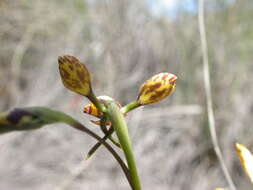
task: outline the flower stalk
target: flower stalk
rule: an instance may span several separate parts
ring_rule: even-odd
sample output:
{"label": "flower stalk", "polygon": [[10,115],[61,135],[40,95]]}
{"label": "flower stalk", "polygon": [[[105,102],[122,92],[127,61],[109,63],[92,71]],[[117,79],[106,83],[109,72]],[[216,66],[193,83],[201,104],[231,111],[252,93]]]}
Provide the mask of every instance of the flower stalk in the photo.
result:
{"label": "flower stalk", "polygon": [[137,101],[134,101],[130,103],[121,108],[120,110],[123,115],[129,112],[134,109],[139,107],[140,106],[142,105]]}
{"label": "flower stalk", "polygon": [[101,113],[105,113],[106,111],[106,109],[104,105],[100,103],[98,99],[92,91],[91,92],[87,97],[96,107]]}
{"label": "flower stalk", "polygon": [[141,190],[141,186],[135,162],[134,155],[132,149],[131,141],[129,136],[128,131],[127,125],[123,115],[118,107],[115,102],[112,101],[108,103],[107,108],[107,112],[110,119],[113,127],[116,132],[118,138],[123,150],[127,163],[129,171],[133,190]]}

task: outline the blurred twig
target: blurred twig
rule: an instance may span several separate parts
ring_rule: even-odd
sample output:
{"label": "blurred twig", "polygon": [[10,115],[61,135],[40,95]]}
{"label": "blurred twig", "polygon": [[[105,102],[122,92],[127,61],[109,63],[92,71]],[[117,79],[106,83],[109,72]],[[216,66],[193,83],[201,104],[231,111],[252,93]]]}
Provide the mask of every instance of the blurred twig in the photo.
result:
{"label": "blurred twig", "polygon": [[12,78],[10,84],[10,86],[12,93],[11,101],[14,106],[17,103],[19,95],[20,90],[19,87],[19,83],[21,75],[21,66],[22,60],[27,49],[32,40],[35,29],[32,25],[31,27],[28,27],[21,40],[14,51],[14,53],[11,62],[11,74]]}
{"label": "blurred twig", "polygon": [[85,171],[89,165],[88,166],[87,162],[80,162],[75,168],[70,170],[70,174],[71,173],[69,176],[62,180],[62,183],[53,190],[64,190],[68,189],[75,179]]}
{"label": "blurred twig", "polygon": [[199,0],[198,3],[198,21],[200,36],[201,43],[201,47],[203,59],[203,67],[204,83],[206,96],[206,100],[208,117],[209,126],[211,137],[215,152],[217,156],[226,179],[231,190],[236,190],[236,188],[229,173],[227,168],[218,143],[218,139],[217,137],[215,123],[213,106],[212,99],[211,91],[210,76],[209,65],[208,58],[208,54],[207,43],[205,26],[204,19],[204,0]]}

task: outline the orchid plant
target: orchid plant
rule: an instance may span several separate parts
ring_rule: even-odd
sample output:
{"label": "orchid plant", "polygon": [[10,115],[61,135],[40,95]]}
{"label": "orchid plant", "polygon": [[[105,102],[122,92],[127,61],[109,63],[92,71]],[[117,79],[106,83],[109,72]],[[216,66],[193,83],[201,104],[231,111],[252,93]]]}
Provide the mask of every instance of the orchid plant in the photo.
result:
{"label": "orchid plant", "polygon": [[[90,150],[85,158],[87,159],[91,157],[102,144],[113,156],[119,164],[127,179],[132,190],[141,190],[141,185],[138,174],[134,156],[132,149],[131,138],[129,137],[127,125],[125,118],[128,112],[138,107],[158,102],[160,101],[172,93],[176,85],[175,83],[177,79],[176,75],[169,73],[160,73],[155,75],[151,78],[143,83],[139,90],[137,99],[122,107],[117,101],[107,96],[96,96],[92,88],[91,81],[91,76],[86,66],[73,56],[66,55],[58,57],[59,68],[61,79],[63,84],[67,89],[86,97],[90,100],[91,104],[86,105],[83,109],[84,114],[89,114],[97,118],[97,120],[91,120],[94,124],[98,125],[104,134],[104,138],[99,136],[72,117],[65,113],[44,107],[35,107],[17,108],[0,114],[0,134],[3,134],[14,131],[31,130],[40,128],[46,125],[60,122],[65,123],[69,126],[86,133],[98,141]],[[112,146],[117,147],[124,152],[126,164],[124,162]],[[111,145],[106,142],[107,139],[111,141],[114,145]],[[115,131],[116,135],[116,138],[112,136]]]}

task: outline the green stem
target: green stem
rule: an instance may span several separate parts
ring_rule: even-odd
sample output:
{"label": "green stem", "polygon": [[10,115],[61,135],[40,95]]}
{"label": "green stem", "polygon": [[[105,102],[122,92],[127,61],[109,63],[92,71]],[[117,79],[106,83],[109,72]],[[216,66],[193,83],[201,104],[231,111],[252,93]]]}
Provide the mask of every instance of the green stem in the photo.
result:
{"label": "green stem", "polygon": [[[106,134],[106,122],[107,118],[106,113],[105,115],[106,110],[105,106],[99,102],[99,101],[93,92],[91,90],[91,93],[87,97],[96,107],[102,114],[103,112],[103,118],[101,119],[101,123],[102,121],[104,122],[103,126],[100,125],[102,131]],[[110,139],[112,143],[116,145],[117,147],[121,148],[119,144],[112,136],[107,137]],[[105,128],[102,128],[103,127]]]}
{"label": "green stem", "polygon": [[91,93],[87,97],[96,107],[99,111],[103,113],[106,112],[106,109],[103,104],[101,104],[93,92],[91,90]]}
{"label": "green stem", "polygon": [[132,149],[131,141],[129,136],[128,133],[127,125],[125,121],[124,117],[117,105],[113,102],[109,102],[107,108],[107,112],[112,123],[112,125],[114,129],[115,130],[121,145],[127,162],[130,174],[131,181],[133,190],[141,190],[141,186],[139,178],[137,171],[137,167],[136,166]]}
{"label": "green stem", "polygon": [[[100,127],[102,131],[106,136],[108,132],[106,125],[106,121],[107,123],[108,118],[106,114],[104,114],[104,115],[100,121]],[[112,143],[116,146],[121,149],[121,145],[117,142],[118,141],[111,136],[111,135],[113,132],[112,130],[112,133],[106,138],[109,138]]]}
{"label": "green stem", "polygon": [[121,108],[121,110],[120,110],[122,114],[124,114],[142,105],[140,104],[136,101],[134,101],[130,103]]}

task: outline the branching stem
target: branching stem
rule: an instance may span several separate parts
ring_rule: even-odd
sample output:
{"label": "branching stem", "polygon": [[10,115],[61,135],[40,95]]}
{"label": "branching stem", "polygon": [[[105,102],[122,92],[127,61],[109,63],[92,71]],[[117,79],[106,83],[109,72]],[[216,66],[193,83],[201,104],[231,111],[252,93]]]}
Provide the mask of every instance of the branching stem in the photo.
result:
{"label": "branching stem", "polygon": [[78,130],[82,131],[86,133],[92,137],[96,139],[102,144],[111,152],[113,156],[117,161],[120,165],[131,187],[132,185],[131,180],[130,173],[129,169],[127,167],[115,150],[107,143],[100,137],[93,132],[77,121],[68,115],[64,114],[65,113],[60,112],[63,116],[61,121],[63,121],[70,126]]}

